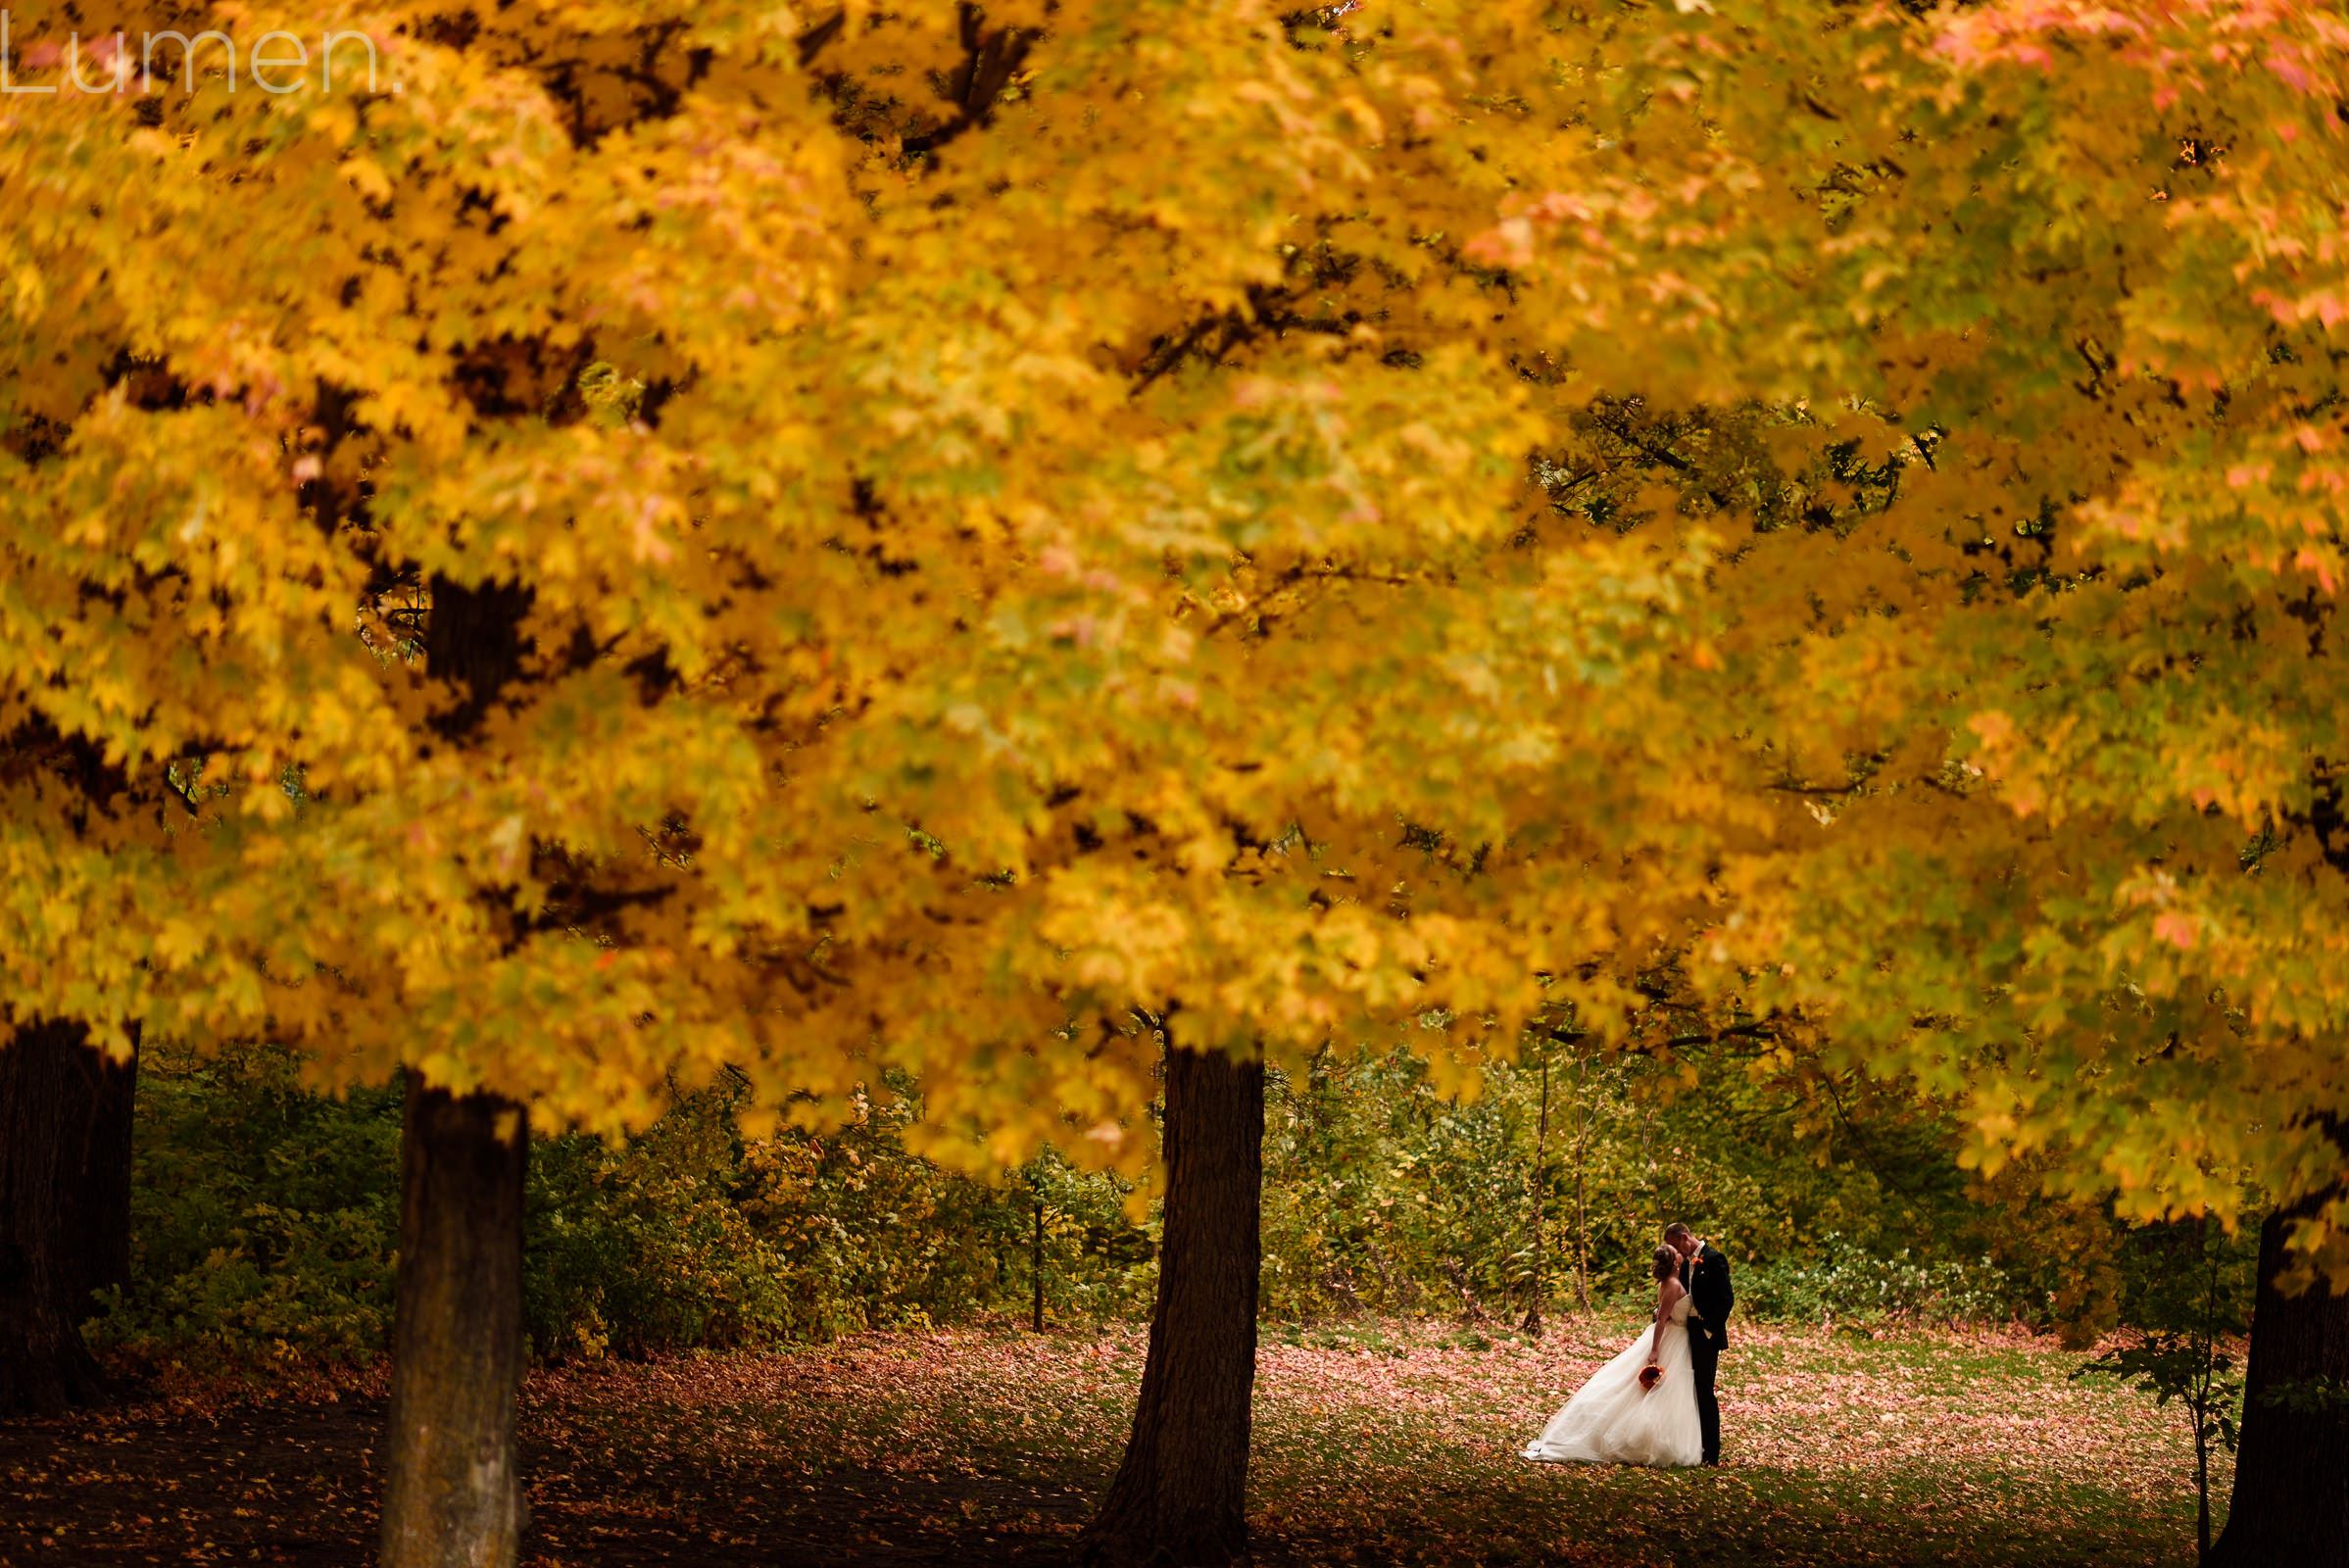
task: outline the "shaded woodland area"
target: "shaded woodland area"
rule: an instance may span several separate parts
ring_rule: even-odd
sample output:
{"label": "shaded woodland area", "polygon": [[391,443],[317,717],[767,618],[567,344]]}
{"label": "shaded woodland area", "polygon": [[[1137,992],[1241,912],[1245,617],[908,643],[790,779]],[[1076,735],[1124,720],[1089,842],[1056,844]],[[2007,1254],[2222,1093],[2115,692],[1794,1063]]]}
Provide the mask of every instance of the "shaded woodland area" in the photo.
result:
{"label": "shaded woodland area", "polygon": [[[1958,1170],[1947,1117],[1859,1082],[1750,1083],[1745,1053],[1713,1056],[1721,1093],[1695,1091],[1641,1057],[1596,1064],[1565,1043],[1550,1060],[1494,1068],[1473,1101],[1440,1093],[1411,1056],[1335,1054],[1268,1087],[1262,1291],[1268,1320],[1303,1324],[1403,1318],[1488,1329],[1519,1327],[1539,1295],[1543,1313],[1640,1299],[1652,1234],[1681,1217],[1736,1258],[1741,1314],[1791,1325],[2026,1328],[2079,1345],[2117,1328],[2170,1325],[2178,1259],[2195,1250],[2197,1226],[2131,1226],[2096,1209],[2036,1202],[2025,1173],[1985,1185]],[[535,1363],[565,1364],[691,1350],[819,1345],[856,1332],[1031,1321],[1041,1270],[1044,1326],[1075,1329],[1148,1316],[1155,1283],[1156,1207],[1114,1177],[1086,1174],[1050,1155],[992,1180],[948,1169],[907,1151],[899,1133],[919,1102],[886,1096],[839,1131],[746,1138],[733,1112],[739,1089],[693,1092],[638,1139],[552,1136],[532,1141],[524,1200],[523,1325]],[[400,1091],[305,1092],[283,1053],[142,1061],[126,1279],[95,1299],[88,1339],[130,1363],[367,1364],[389,1348],[399,1192]],[[2213,1238],[2226,1260],[2228,1322],[2248,1308],[2250,1238]]]}
{"label": "shaded woodland area", "polygon": [[[2255,1241],[2023,1201],[1962,1177],[1945,1116],[1857,1084],[1751,1084],[1749,1051],[1700,1054],[1726,1091],[1704,1095],[1637,1056],[1597,1069],[1567,1041],[1544,1062],[1494,1069],[1473,1101],[1439,1093],[1408,1054],[1330,1056],[1266,1088],[1263,1327],[1249,1530],[1264,1563],[1637,1561],[1637,1537],[1699,1509],[1719,1562],[2178,1564],[2190,1558],[2191,1473],[2178,1415],[2108,1384],[2067,1382],[2089,1341],[2190,1326],[2206,1302],[2178,1286],[2207,1255],[2222,1280],[2223,1353],[2238,1354]],[[1067,1561],[1109,1478],[1144,1351],[1160,1218],[1123,1183],[1044,1158],[989,1181],[944,1169],[904,1148],[914,1100],[889,1100],[842,1130],[745,1138],[724,1086],[685,1096],[640,1139],[536,1138],[528,1153],[521,1305],[531,1363],[518,1421],[534,1563]],[[282,1052],[142,1061],[126,1284],[107,1289],[85,1330],[119,1396],[109,1409],[0,1431],[0,1489],[24,1523],[0,1547],[11,1562],[347,1561],[368,1549],[377,1517],[399,1189],[400,1095],[309,1093]],[[1512,1446],[1639,1318],[1647,1237],[1685,1213],[1737,1256],[1742,1324],[1726,1378],[1734,1478],[1658,1492],[1527,1475]],[[1988,1537],[1977,1512],[1994,1497],[2021,1515]],[[1542,1217],[1541,1317],[1532,1323],[1535,1216]]]}

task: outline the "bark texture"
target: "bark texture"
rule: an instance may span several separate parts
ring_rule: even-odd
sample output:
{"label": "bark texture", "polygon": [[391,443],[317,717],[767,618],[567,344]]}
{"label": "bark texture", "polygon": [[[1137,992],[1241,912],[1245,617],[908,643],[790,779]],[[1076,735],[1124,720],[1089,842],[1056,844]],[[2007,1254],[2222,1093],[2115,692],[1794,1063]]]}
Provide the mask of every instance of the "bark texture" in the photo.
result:
{"label": "bark texture", "polygon": [[[2285,1244],[2291,1222],[2300,1211],[2272,1213],[2264,1223],[2234,1486],[2227,1523],[2209,1558],[2213,1568],[2349,1568],[2349,1407],[2340,1396],[2349,1391],[2349,1298],[2326,1290],[2322,1280],[2304,1295],[2286,1297],[2276,1282],[2287,1264]],[[2301,1407],[2272,1402],[2270,1396],[2298,1391]]]}
{"label": "bark texture", "polygon": [[1087,1560],[1118,1568],[1222,1568],[1250,1561],[1245,1512],[1259,1290],[1263,1083],[1261,1063],[1173,1049],[1166,1062],[1164,1144],[1167,1179],[1158,1290],[1132,1438],[1101,1511],[1083,1538]]}
{"label": "bark texture", "polygon": [[89,1045],[79,1023],[40,1020],[17,1026],[0,1040],[0,1413],[51,1413],[103,1398],[106,1385],[77,1326],[94,1312],[93,1291],[128,1283],[129,1204],[135,1057],[117,1063]]}
{"label": "bark texture", "polygon": [[411,1077],[405,1107],[401,1231],[382,1530],[382,1568],[511,1568],[517,1562],[521,1508],[514,1437],[515,1397],[523,1367],[521,1298],[523,1184],[527,1146],[522,1107],[500,1097],[424,1088]]}

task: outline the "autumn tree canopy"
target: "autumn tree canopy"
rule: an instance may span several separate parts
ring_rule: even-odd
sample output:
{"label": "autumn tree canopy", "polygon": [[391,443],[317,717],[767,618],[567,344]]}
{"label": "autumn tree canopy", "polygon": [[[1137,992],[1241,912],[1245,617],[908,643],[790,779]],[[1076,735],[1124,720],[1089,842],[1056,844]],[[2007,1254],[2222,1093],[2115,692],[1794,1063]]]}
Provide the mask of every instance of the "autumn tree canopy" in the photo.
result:
{"label": "autumn tree canopy", "polygon": [[[1605,811],[1541,815],[1558,844],[1639,841],[1647,771],[1612,765],[1665,711],[1652,687],[1703,551],[1609,537],[1518,541],[1540,416],[1499,333],[1508,281],[1443,237],[1482,231],[1506,181],[1454,18],[1428,16],[1367,57],[1304,18],[1061,8],[1052,16],[944,8],[782,26],[771,13],[566,10],[457,22],[396,12],[276,19],[371,44],[380,77],[271,95],[199,58],[198,90],[16,100],[5,177],[46,216],[13,234],[11,703],[174,808],[106,810],[37,770],[8,818],[25,869],[13,943],[24,1010],[301,1037],[326,1079],[377,1077],[397,1060],[602,1125],[641,1114],[661,1072],[745,1062],[774,1089],[839,1088],[893,1059],[919,1070],[941,1109],[1034,1136],[1072,1110],[1132,1162],[1115,1121],[1149,1092],[1127,1008],[1162,1007],[1178,1037],[1311,1044],[1360,1012],[1528,1010],[1539,971],[1565,972],[1621,890],[1556,852],[1496,897],[1444,864],[1526,837],[1516,818],[1571,779]],[[14,22],[22,61],[62,71],[72,20],[30,11]],[[1409,906],[1448,877],[1457,908]],[[218,49],[269,30],[256,11]]]}
{"label": "autumn tree canopy", "polygon": [[[604,1126],[640,1116],[661,1071],[748,1063],[771,1089],[838,1089],[893,1061],[920,1072],[947,1126],[1004,1126],[1013,1148],[1076,1115],[1102,1157],[1143,1157],[1114,1125],[1149,1093],[1136,1004],[1183,1038],[1303,1047],[1368,1017],[1425,1016],[1473,1055],[1548,1001],[1608,1019],[1654,950],[1710,956],[1721,995],[1978,1098],[1984,1152],[2061,1138],[2153,1205],[2226,1200],[2214,1171],[2243,1157],[2288,1192],[2325,1178],[2304,1107],[2336,1067],[2323,923],[2334,720],[2324,639],[2336,564],[2337,49],[2325,13],[2288,4],[2138,11],[1419,6],[1342,15],[1152,5],[825,12],[627,6],[482,12],[242,10],[138,91],[142,35],[194,24],[171,8],[123,15],[122,56],[77,13],[12,12],[18,77],[61,91],[9,99],[9,462],[10,946],[20,1011],[301,1037],[326,1078],[375,1078],[397,1060]],[[497,630],[480,660],[433,668],[459,597]],[[133,91],[80,91],[120,65]]]}
{"label": "autumn tree canopy", "polygon": [[[2300,1240],[2335,1236],[2344,1217],[2340,984],[2339,711],[2327,638],[2340,568],[2341,260],[2342,24],[2325,11],[2285,6],[2093,12],[2067,7],[1992,8],[1915,21],[1884,11],[1797,41],[1725,10],[1653,59],[1708,123],[1670,198],[1639,220],[1705,297],[1647,309],[1690,350],[1698,397],[1726,399],[1716,365],[1767,397],[1758,367],[1817,401],[1840,391],[1858,443],[1825,487],[1860,504],[1866,521],[1809,520],[1816,549],[1758,537],[1743,562],[1782,572],[1773,595],[1724,596],[1726,664],[1746,667],[1771,715],[1754,726],[1792,833],[1730,867],[1720,953],[1744,956],[1737,987],[1756,1008],[1824,1009],[1842,1048],[1970,1102],[1984,1164],[2030,1149],[2064,1149],[2074,1192],[2119,1191],[2133,1213],[2230,1210],[2246,1171],[2285,1203],[2320,1195]],[[1560,277],[1590,275],[1583,228],[1555,194],[1529,200],[1503,229]],[[1817,325],[1828,300],[1868,334],[1855,363]],[[1802,83],[1792,117],[1768,109],[1771,81]],[[2337,1238],[2323,1254],[2337,1286],[2349,1273]]]}

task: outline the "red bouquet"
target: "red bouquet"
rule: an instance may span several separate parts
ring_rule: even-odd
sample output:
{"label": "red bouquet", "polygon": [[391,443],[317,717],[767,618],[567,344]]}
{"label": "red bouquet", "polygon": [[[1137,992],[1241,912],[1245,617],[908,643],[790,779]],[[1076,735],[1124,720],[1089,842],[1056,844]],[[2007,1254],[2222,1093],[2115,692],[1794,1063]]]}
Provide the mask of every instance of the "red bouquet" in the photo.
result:
{"label": "red bouquet", "polygon": [[1651,1391],[1660,1384],[1663,1378],[1663,1371],[1659,1365],[1650,1364],[1643,1367],[1639,1374],[1639,1382],[1643,1391]]}

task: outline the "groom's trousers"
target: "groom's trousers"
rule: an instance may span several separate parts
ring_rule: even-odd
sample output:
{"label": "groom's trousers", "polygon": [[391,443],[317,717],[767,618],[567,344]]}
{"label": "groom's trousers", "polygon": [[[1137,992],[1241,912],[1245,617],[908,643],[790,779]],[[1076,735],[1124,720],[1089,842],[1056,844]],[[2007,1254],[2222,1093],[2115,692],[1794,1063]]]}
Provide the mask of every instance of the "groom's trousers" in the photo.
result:
{"label": "groom's trousers", "polygon": [[1720,1408],[1716,1395],[1716,1381],[1721,1348],[1709,1332],[1699,1330],[1688,1334],[1696,1402],[1700,1423],[1703,1461],[1710,1465],[1719,1462],[1721,1447]]}

